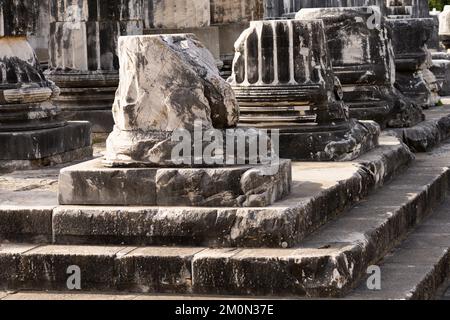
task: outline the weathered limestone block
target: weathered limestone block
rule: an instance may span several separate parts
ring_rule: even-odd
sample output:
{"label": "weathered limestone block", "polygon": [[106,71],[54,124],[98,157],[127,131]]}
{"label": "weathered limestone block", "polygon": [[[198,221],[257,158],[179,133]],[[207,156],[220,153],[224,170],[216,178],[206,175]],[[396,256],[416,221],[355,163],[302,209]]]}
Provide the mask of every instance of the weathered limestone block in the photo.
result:
{"label": "weathered limestone block", "polygon": [[115,91],[119,82],[118,73],[119,69],[117,51],[117,45],[118,37],[122,35],[143,34],[143,5],[142,0],[110,1],[103,0],[87,1],[73,1],[51,0],[50,5],[51,13],[50,36],[50,68],[48,75],[61,89],[61,95],[56,101],[61,108],[66,119],[87,120],[93,122],[93,132],[111,132],[113,125],[111,110]]}
{"label": "weathered limestone block", "polygon": [[315,19],[322,19],[325,24],[328,45],[331,55],[334,72],[343,85],[344,101],[349,105],[351,117],[367,120],[375,120],[383,127],[406,127],[415,125],[423,120],[424,116],[420,107],[415,104],[395,89],[395,62],[393,49],[386,23],[380,12],[378,7],[323,8],[319,9],[301,9],[295,17],[302,20]]}
{"label": "weathered limestone block", "polygon": [[395,55],[396,67],[396,85],[402,93],[411,99],[418,105],[425,108],[431,107],[436,105],[440,99],[439,94],[439,86],[436,79],[429,69],[432,65],[432,60],[430,51],[428,50],[427,43],[431,37],[434,30],[434,20],[430,18],[397,18],[386,20],[392,31],[392,41]]}
{"label": "weathered limestone block", "polygon": [[29,160],[30,166],[54,162],[55,157],[73,160],[69,157],[65,157],[61,155],[83,149],[83,158],[87,155],[92,154],[90,147],[90,126],[86,123],[67,123],[59,118],[59,109],[50,101],[59,95],[59,88],[52,82],[47,80],[41,70],[38,60],[34,51],[27,40],[26,35],[32,27],[29,20],[33,13],[35,1],[19,1],[5,0],[0,2],[0,146],[0,167],[15,168],[14,161],[20,162],[20,167],[28,167],[21,162]]}
{"label": "weathered limestone block", "polygon": [[[239,116],[238,105],[231,86],[221,78],[211,53],[191,34],[173,34],[175,35],[129,36],[119,38],[120,82],[113,108],[116,125],[107,142],[107,151],[104,161],[98,160],[65,169],[61,172],[59,187],[59,202],[63,204],[154,206],[247,207],[263,207],[268,206],[286,196],[290,191],[292,181],[290,160],[279,160],[274,146],[266,134],[254,129],[239,130],[235,129]],[[181,141],[184,149],[178,150]],[[265,154],[258,152],[264,150]]]}
{"label": "weathered limestone block", "polygon": [[257,207],[266,206],[287,195],[290,190],[291,168],[289,160],[282,160],[280,166],[275,175],[267,175],[261,174],[260,169],[250,166],[195,169],[196,168],[105,168],[98,159],[67,168],[62,170],[59,179],[59,204],[66,205],[152,206],[241,207]]}
{"label": "weathered limestone block", "polygon": [[343,104],[341,85],[334,75],[325,36],[323,22],[319,20],[308,21],[288,20],[270,20],[266,21],[254,21],[237,41],[235,47],[236,53],[233,66],[233,74],[229,81],[233,87],[240,105],[241,116],[240,121],[241,126],[254,126],[281,129],[280,144],[280,156],[298,160],[316,160],[323,161],[352,159],[369,150],[377,144],[378,128],[375,124],[349,121],[347,107]]}
{"label": "weathered limestone block", "polygon": [[192,35],[157,35],[154,36],[121,37],[119,44],[119,53],[121,61],[120,82],[113,108],[113,112],[116,125],[107,143],[109,160],[120,159],[149,163],[170,161],[172,147],[179,142],[172,141],[172,131],[183,129],[194,132],[195,122],[200,120],[202,131],[214,128],[223,129],[234,127],[238,121],[239,111],[232,89],[219,75],[214,59],[208,50]]}

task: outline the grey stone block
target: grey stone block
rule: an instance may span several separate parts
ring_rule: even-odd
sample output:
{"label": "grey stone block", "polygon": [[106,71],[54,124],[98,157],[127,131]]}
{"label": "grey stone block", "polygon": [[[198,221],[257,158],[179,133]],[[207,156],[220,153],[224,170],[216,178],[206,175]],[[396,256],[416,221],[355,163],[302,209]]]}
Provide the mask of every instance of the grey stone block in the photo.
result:
{"label": "grey stone block", "polygon": [[[103,166],[101,158],[92,161],[66,168],[61,171],[59,182],[59,200],[61,205],[85,205],[164,206],[235,207],[262,207],[270,205],[286,196],[290,192],[291,184],[291,169],[289,160],[281,160],[278,170],[274,175],[265,175],[262,170],[270,166],[238,166],[226,168],[201,168],[181,169],[143,168],[139,169],[123,168],[107,168]],[[249,186],[249,181],[258,178],[258,185]]]}

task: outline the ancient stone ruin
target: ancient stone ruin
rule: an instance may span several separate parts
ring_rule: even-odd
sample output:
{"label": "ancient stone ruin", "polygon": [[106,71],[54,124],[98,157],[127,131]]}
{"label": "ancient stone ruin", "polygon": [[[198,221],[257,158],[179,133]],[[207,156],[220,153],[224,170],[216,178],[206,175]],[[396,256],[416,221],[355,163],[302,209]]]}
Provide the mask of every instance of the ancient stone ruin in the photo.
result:
{"label": "ancient stone ruin", "polygon": [[4,170],[23,168],[28,168],[55,163],[67,162],[88,157],[92,154],[90,139],[90,124],[86,122],[66,122],[60,118],[59,109],[52,101],[59,95],[59,88],[44,76],[34,51],[28,42],[26,36],[33,13],[33,0],[13,1],[5,0],[0,2],[0,139],[0,167]]}
{"label": "ancient stone ruin", "polygon": [[295,17],[300,20],[317,19],[322,19],[325,24],[328,45],[332,59],[333,70],[343,85],[343,99],[348,104],[350,111],[350,116],[359,119],[375,120],[383,127],[409,127],[421,122],[424,118],[421,108],[405,97],[394,87],[395,81],[395,59],[394,52],[386,23],[377,7],[349,7],[345,8],[339,8],[301,9]]}
{"label": "ancient stone ruin", "polygon": [[[194,308],[185,300],[233,298],[334,299],[449,299],[450,235],[450,52],[450,5],[431,19],[426,0],[0,0],[0,299],[177,299],[180,307],[167,311],[181,319],[193,315],[192,310],[205,319],[221,310]],[[229,304],[229,315],[259,318],[266,303]],[[273,318],[286,311],[274,303]]]}
{"label": "ancient stone ruin", "polygon": [[76,1],[51,0],[49,5],[51,14],[49,50],[50,54],[50,70],[46,73],[47,77],[55,82],[61,88],[61,94],[55,101],[60,107],[65,118],[72,120],[87,120],[93,124],[93,132],[100,133],[110,133],[113,126],[111,108],[119,80],[118,69],[117,42],[119,36],[124,35],[143,34],[143,7],[142,0]]}
{"label": "ancient stone ruin", "polygon": [[[115,122],[115,127],[107,142],[106,160],[98,160],[63,170],[60,178],[59,191],[61,204],[123,205],[196,206],[252,207],[267,206],[287,195],[290,189],[290,162],[285,160],[278,161],[277,154],[271,154],[271,141],[255,130],[234,130],[239,118],[238,106],[231,88],[220,76],[213,57],[205,47],[192,35],[176,35],[132,36],[119,38],[120,82],[113,109]],[[268,152],[264,156],[275,161],[263,164],[258,154],[252,154],[250,146],[259,144]],[[114,186],[121,181],[130,187],[116,191]],[[272,166],[277,169],[273,174],[263,173]],[[187,143],[187,148],[176,151],[181,142]],[[206,150],[214,141],[216,145],[208,154]],[[244,153],[240,153],[239,146],[244,143]],[[180,134],[189,141],[179,140]],[[140,186],[147,191],[142,195]],[[229,151],[230,140],[232,145]]]}
{"label": "ancient stone ruin", "polygon": [[241,113],[240,122],[241,126],[255,126],[281,130],[280,143],[280,156],[296,160],[317,160],[321,161],[354,159],[377,145],[378,129],[376,124],[369,122],[362,123],[349,119],[347,106],[342,102],[342,89],[339,81],[334,75],[326,40],[322,21],[270,20],[266,21],[253,21],[248,29],[244,31],[235,44],[236,53],[233,65],[233,74],[229,81],[235,90]]}

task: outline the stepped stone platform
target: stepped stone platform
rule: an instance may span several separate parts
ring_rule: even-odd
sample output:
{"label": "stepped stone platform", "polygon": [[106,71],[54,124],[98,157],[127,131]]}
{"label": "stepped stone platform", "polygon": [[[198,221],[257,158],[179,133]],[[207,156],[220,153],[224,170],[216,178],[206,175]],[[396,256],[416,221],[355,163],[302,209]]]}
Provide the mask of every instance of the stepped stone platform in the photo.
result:
{"label": "stepped stone platform", "polygon": [[[382,259],[407,237],[394,254],[403,248],[415,248],[417,243],[449,247],[446,235],[430,236],[428,228],[438,228],[439,210],[429,220],[425,220],[446,198],[450,184],[450,145],[448,141],[432,152],[417,155],[411,164],[411,154],[403,161],[398,158],[407,149],[392,137],[382,136],[381,147],[366,155],[373,160],[361,159],[359,163],[337,163],[339,171],[327,164],[313,163],[294,163],[293,170],[294,186],[292,196],[298,195],[298,190],[314,177],[321,176],[323,180],[315,190],[326,194],[332,190],[345,190],[348,197],[355,197],[345,181],[353,180],[362,186],[364,183],[348,174],[359,167],[360,171],[380,175],[370,185],[372,192],[358,193],[358,201],[349,201],[334,211],[333,218],[321,227],[310,227],[316,230],[289,248],[256,248],[250,245],[236,247],[216,248],[204,245],[170,246],[140,246],[127,243],[110,243],[106,246],[94,241],[83,245],[67,239],[63,244],[53,243],[52,216],[56,207],[56,176],[36,175],[36,180],[42,182],[42,187],[36,182],[34,191],[18,188],[17,199],[37,192],[41,192],[41,202],[24,201],[22,208],[15,206],[16,214],[12,214],[13,199],[2,207],[0,219],[4,219],[0,225],[16,226],[14,230],[0,232],[3,238],[9,240],[0,246],[0,268],[5,271],[0,275],[0,287],[5,290],[66,290],[67,265],[78,265],[83,271],[83,292],[120,292],[135,295],[144,293],[202,295],[276,296],[297,297],[344,297],[361,284],[368,266],[378,263]],[[29,234],[38,234],[30,230],[39,226],[47,226],[47,231],[41,230],[41,237],[31,237],[24,242],[27,226]],[[434,288],[440,285],[444,272],[436,272],[442,276],[431,276]],[[2,198],[15,193],[2,182]],[[20,174],[2,177],[15,186]],[[343,175],[332,183],[328,172],[334,171]],[[433,250],[427,259],[440,259],[439,251]],[[408,235],[420,224],[416,234],[427,234],[422,238]],[[406,171],[399,170],[399,163],[411,165]],[[395,159],[396,169],[391,167],[388,154]],[[435,270],[444,270],[445,264],[437,264]],[[413,297],[430,297],[430,293],[410,296]],[[31,218],[40,216],[42,220],[31,222]],[[421,274],[426,274],[426,268],[421,268]],[[303,174],[297,175],[303,166]],[[446,230],[443,223],[440,230]],[[372,190],[384,183],[383,187]],[[412,280],[420,278],[417,274]],[[330,208],[324,208],[330,214]]]}
{"label": "stepped stone platform", "polygon": [[424,300],[435,299],[439,287],[450,274],[450,214],[449,209],[450,201],[447,199],[441,207],[427,219],[413,232],[394,250],[387,255],[380,264],[382,279],[382,289],[376,291],[368,290],[365,282],[347,297],[349,299],[357,299],[372,300],[376,299],[417,300]]}
{"label": "stepped stone platform", "polygon": [[[291,194],[284,199],[266,207],[239,208],[233,207],[163,207],[141,206],[137,207],[97,206],[58,206],[57,195],[58,184],[57,171],[51,170],[36,171],[28,173],[19,173],[3,176],[0,186],[0,235],[9,240],[16,241],[47,242],[53,241],[58,244],[84,243],[93,244],[168,245],[187,245],[271,247],[275,248],[295,246],[308,234],[322,225],[353,203],[359,200],[405,167],[414,158],[408,148],[394,137],[383,136],[379,147],[353,162],[341,163],[293,163],[292,175],[293,181]],[[91,184],[95,185],[95,181],[87,179]],[[120,181],[120,176],[113,178]],[[281,173],[288,173],[282,169]]]}

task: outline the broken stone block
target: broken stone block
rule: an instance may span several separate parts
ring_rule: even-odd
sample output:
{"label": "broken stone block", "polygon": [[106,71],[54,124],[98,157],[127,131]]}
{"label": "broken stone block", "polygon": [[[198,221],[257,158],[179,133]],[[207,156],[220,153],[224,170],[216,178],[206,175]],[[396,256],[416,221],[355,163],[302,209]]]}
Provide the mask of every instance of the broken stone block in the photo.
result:
{"label": "broken stone block", "polygon": [[119,81],[118,70],[117,42],[119,36],[124,35],[143,34],[143,8],[141,0],[109,1],[94,0],[71,1],[53,0],[50,3],[51,20],[50,29],[50,69],[46,75],[61,88],[61,95],[55,100],[62,110],[62,114],[66,119],[75,120],[87,120],[93,124],[93,132],[100,133],[108,133],[112,131],[113,123],[111,108]]}
{"label": "broken stone block", "polygon": [[193,35],[157,35],[138,37],[122,37],[119,42],[119,53],[122,64],[120,76],[121,80],[113,108],[113,112],[116,125],[107,142],[107,161],[126,160],[137,162],[163,164],[167,161],[171,164],[171,151],[178,142],[172,141],[172,131],[181,129],[193,132],[195,128],[195,122],[201,122],[201,131],[216,128],[225,129],[234,127],[238,121],[239,109],[232,89],[219,75],[215,61],[211,54]]}
{"label": "broken stone block", "polygon": [[236,53],[233,66],[233,76],[228,80],[233,87],[240,105],[240,125],[246,127],[256,126],[261,128],[280,129],[280,157],[298,160],[316,160],[321,161],[353,159],[377,145],[379,130],[376,123],[349,121],[347,107],[342,100],[342,92],[340,83],[334,75],[326,41],[323,22],[319,20],[309,21],[287,20],[268,20],[266,21],[253,21],[248,29],[242,33],[235,46]]}
{"label": "broken stone block", "polygon": [[383,127],[406,127],[413,126],[425,119],[421,108],[399,92],[394,86],[395,82],[395,59],[389,31],[378,7],[372,6],[370,7],[362,7],[303,9],[297,13],[296,18],[301,20],[320,19],[324,21],[329,51],[331,55],[334,72],[342,84],[344,101],[348,104],[350,111],[350,116],[356,119],[375,120]]}
{"label": "broken stone block", "polygon": [[396,69],[396,86],[402,93],[411,99],[418,105],[424,108],[428,108],[436,105],[440,101],[439,90],[439,86],[435,77],[429,70],[432,65],[431,55],[428,49],[427,44],[435,28],[434,20],[430,18],[397,18],[386,20],[392,31],[392,41],[395,55]]}
{"label": "broken stone block", "polygon": [[177,34],[173,35],[129,36],[119,38],[120,82],[113,108],[115,127],[108,139],[105,159],[67,168],[61,172],[59,187],[59,204],[72,205],[111,205],[134,206],[243,207],[262,207],[269,206],[289,194],[292,182],[290,161],[278,159],[275,146],[266,134],[255,129],[235,129],[239,116],[239,109],[231,86],[221,78],[211,53],[191,34]]}
{"label": "broken stone block", "polygon": [[34,1],[5,1],[0,2],[0,84],[0,140],[0,169],[32,168],[37,166],[69,161],[87,157],[92,155],[90,140],[90,125],[86,123],[67,123],[59,118],[59,108],[53,104],[51,100],[59,95],[59,88],[52,82],[47,80],[42,72],[37,58],[26,37],[29,26],[29,19],[32,14]]}

